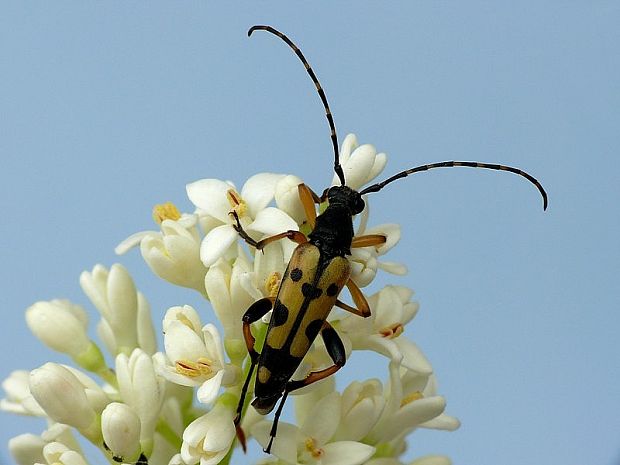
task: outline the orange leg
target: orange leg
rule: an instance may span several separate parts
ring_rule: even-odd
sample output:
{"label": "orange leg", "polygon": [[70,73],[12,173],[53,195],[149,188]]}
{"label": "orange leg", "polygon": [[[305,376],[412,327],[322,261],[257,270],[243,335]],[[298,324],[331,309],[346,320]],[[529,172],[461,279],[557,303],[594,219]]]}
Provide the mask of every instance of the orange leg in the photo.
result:
{"label": "orange leg", "polygon": [[299,195],[308,223],[313,230],[316,222],[316,210],[315,203],[320,203],[320,200],[316,194],[308,187],[304,184],[300,184],[298,187],[298,191]]}
{"label": "orange leg", "polygon": [[286,238],[287,238],[299,244],[307,243],[307,239],[305,235],[299,231],[291,230],[257,241],[251,238],[243,228],[241,224],[238,215],[234,210],[229,213],[236,219],[236,224],[232,226],[244,240],[250,245],[261,251],[266,245],[272,242]]}
{"label": "orange leg", "polygon": [[352,248],[366,247],[371,246],[376,246],[384,244],[386,241],[386,236],[378,234],[372,234],[370,235],[366,235],[355,237],[353,239],[351,245]]}
{"label": "orange leg", "polygon": [[339,300],[337,300],[335,305],[347,311],[365,318],[369,317],[371,313],[369,305],[365,297],[359,287],[350,279],[345,283],[353,299],[355,307],[350,306],[344,303]]}

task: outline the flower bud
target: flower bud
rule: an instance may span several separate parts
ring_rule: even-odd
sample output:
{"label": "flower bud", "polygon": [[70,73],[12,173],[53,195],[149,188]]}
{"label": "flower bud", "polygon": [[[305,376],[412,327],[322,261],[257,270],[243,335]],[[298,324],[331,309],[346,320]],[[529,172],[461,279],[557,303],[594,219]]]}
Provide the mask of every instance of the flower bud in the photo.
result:
{"label": "flower bud", "polygon": [[31,331],[46,345],[53,350],[73,356],[77,356],[88,348],[90,341],[86,333],[88,319],[85,310],[81,307],[66,300],[54,300],[47,302],[37,302],[26,310],[26,321]]}
{"label": "flower bud", "polygon": [[84,386],[73,373],[63,366],[49,362],[37,369],[33,370],[30,375],[30,389],[33,396],[49,417],[57,422],[73,426],[89,438],[95,437],[98,431],[97,422],[97,413],[90,402]]}
{"label": "flower bud", "polygon": [[129,358],[123,354],[119,354],[116,359],[117,378],[122,399],[130,406],[140,419],[141,425],[141,439],[144,452],[150,454],[156,423],[163,400],[165,392],[164,380],[156,374],[152,358],[140,349],[135,349]]}
{"label": "flower bud", "polygon": [[75,451],[71,450],[63,444],[58,442],[53,442],[46,445],[43,449],[43,454],[48,464],[61,465],[88,465],[86,461],[82,455]]}
{"label": "flower bud", "polygon": [[31,394],[29,386],[30,372],[23,370],[16,370],[11,373],[8,378],[2,382],[2,386],[6,394],[6,398],[0,401],[0,410],[22,415],[45,416],[45,413],[37,403]]}
{"label": "flower bud", "polygon": [[201,465],[213,465],[218,464],[227,453],[230,448],[235,437],[235,428],[233,422],[234,410],[218,403],[214,407],[211,411],[195,420],[186,428],[183,434],[183,442],[181,448],[181,455],[182,459],[185,463],[192,464],[200,461]]}
{"label": "flower bud", "polygon": [[95,266],[92,272],[84,272],[80,277],[80,283],[85,292],[107,322],[113,332],[117,350],[126,353],[130,352],[133,348],[138,347],[137,324],[138,298],[136,289],[133,281],[127,270],[121,264],[114,264],[109,271],[100,265]]}
{"label": "flower bud", "polygon": [[187,228],[177,221],[165,220],[161,223],[162,231],[161,235],[148,235],[140,242],[140,247],[143,258],[154,273],[161,278],[176,285],[195,289],[205,295],[204,279],[207,269],[203,264],[200,258],[200,238],[195,227]]}
{"label": "flower bud", "polygon": [[101,427],[104,441],[106,445],[112,453],[116,461],[120,460],[127,463],[131,463],[135,462],[141,453],[140,440],[140,420],[137,414],[127,405],[122,403],[115,402],[108,405],[102,413],[101,422]]}
{"label": "flower bud", "polygon": [[42,450],[46,443],[42,438],[33,434],[22,434],[9,440],[9,451],[18,465],[31,465],[35,463],[41,463],[45,461]]}

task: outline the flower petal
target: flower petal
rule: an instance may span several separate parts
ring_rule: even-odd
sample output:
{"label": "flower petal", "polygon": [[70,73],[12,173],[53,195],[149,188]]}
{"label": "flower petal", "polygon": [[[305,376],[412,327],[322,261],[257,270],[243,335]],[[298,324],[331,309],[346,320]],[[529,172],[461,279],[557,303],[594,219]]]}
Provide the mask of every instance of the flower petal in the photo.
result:
{"label": "flower petal", "polygon": [[272,201],[274,197],[278,181],[286,176],[282,174],[266,173],[259,173],[249,178],[244,185],[241,192],[241,196],[249,208],[251,217],[254,217]]}
{"label": "flower petal", "polygon": [[203,179],[187,184],[186,189],[187,194],[191,202],[198,208],[202,210],[210,216],[214,217],[224,223],[229,223],[228,212],[232,209],[227,197],[227,191],[233,187],[229,183],[216,179]]}
{"label": "flower petal", "polygon": [[203,240],[200,247],[200,257],[203,263],[207,267],[212,266],[228,249],[238,238],[238,234],[230,224],[224,224],[226,225],[219,226],[210,231]]}
{"label": "flower petal", "polygon": [[323,447],[324,454],[321,461],[321,465],[358,465],[368,460],[375,452],[375,447],[361,443],[352,441],[340,441],[336,442],[330,443]]}
{"label": "flower petal", "polygon": [[219,370],[215,376],[208,380],[204,382],[198,390],[197,395],[199,402],[203,404],[210,404],[216,399],[219,392],[224,374],[224,370]]}

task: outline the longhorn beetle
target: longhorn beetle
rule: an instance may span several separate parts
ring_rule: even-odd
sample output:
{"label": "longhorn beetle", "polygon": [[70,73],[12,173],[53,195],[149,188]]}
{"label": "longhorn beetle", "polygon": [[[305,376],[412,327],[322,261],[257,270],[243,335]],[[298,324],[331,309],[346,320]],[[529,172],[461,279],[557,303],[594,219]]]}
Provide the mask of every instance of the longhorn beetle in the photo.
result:
{"label": "longhorn beetle", "polygon": [[[306,237],[301,231],[291,230],[257,241],[252,239],[244,230],[235,211],[231,213],[235,220],[235,228],[242,239],[259,251],[268,244],[281,239],[288,239],[298,244],[292,255],[282,279],[276,297],[266,297],[257,301],[248,308],[243,317],[243,333],[249,352],[251,364],[243,386],[234,422],[239,440],[245,450],[245,437],[240,425],[245,398],[254,369],[258,366],[252,405],[260,414],[265,415],[271,412],[279,400],[268,444],[264,451],[269,453],[276,435],[278,422],[284,403],[289,393],[332,375],[346,363],[344,345],[327,319],[331,309],[336,306],[364,318],[370,316],[369,305],[358,286],[350,279],[351,269],[347,256],[352,248],[382,245],[386,239],[383,235],[367,235],[354,237],[352,218],[365,208],[364,195],[380,191],[387,184],[415,173],[441,167],[468,167],[507,171],[525,178],[536,186],[543,198],[543,209],[547,209],[547,195],[541,184],[529,174],[519,169],[504,165],[464,161],[446,161],[418,166],[398,173],[381,182],[371,185],[358,192],[348,187],[339,159],[338,142],[333,118],[324,92],[314,72],[301,51],[287,36],[270,26],[256,25],[249,29],[248,36],[258,30],[266,31],[282,39],[295,53],[304,65],[320,96],[330,128],[334,155],[334,170],[341,184],[326,189],[320,198],[304,184],[298,186],[299,196],[312,231]],[[319,332],[334,364],[319,371],[312,372],[302,380],[290,380]],[[262,351],[258,353],[255,348],[255,339],[249,326],[265,315],[273,308]],[[350,290],[355,308],[337,299],[344,285]],[[324,212],[317,217],[315,206],[325,201],[329,202]]]}

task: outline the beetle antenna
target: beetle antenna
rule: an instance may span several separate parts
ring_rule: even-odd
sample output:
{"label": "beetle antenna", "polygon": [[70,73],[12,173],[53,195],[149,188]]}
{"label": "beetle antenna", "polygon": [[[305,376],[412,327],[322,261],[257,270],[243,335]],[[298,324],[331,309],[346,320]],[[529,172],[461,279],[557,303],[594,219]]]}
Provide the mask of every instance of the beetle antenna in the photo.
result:
{"label": "beetle antenna", "polygon": [[295,53],[305,67],[317,90],[323,104],[331,132],[331,137],[334,153],[334,168],[335,172],[340,179],[341,185],[345,185],[345,180],[344,173],[339,160],[339,151],[336,131],[334,122],[326,96],[312,68],[299,48],[284,34],[270,26],[264,25],[253,25],[248,31],[249,38],[255,30],[263,30],[271,33],[282,39]]}
{"label": "beetle antenna", "polygon": [[522,176],[536,186],[543,198],[543,210],[547,210],[548,201],[547,194],[539,181],[529,174],[519,169],[503,165],[464,161],[445,161],[436,163],[428,164],[409,169],[396,174],[382,182],[374,184],[364,189],[359,193],[362,195],[379,191],[388,184],[398,179],[403,178],[415,173],[425,171],[436,168],[449,167],[463,167],[482,168],[503,171],[507,171]]}

